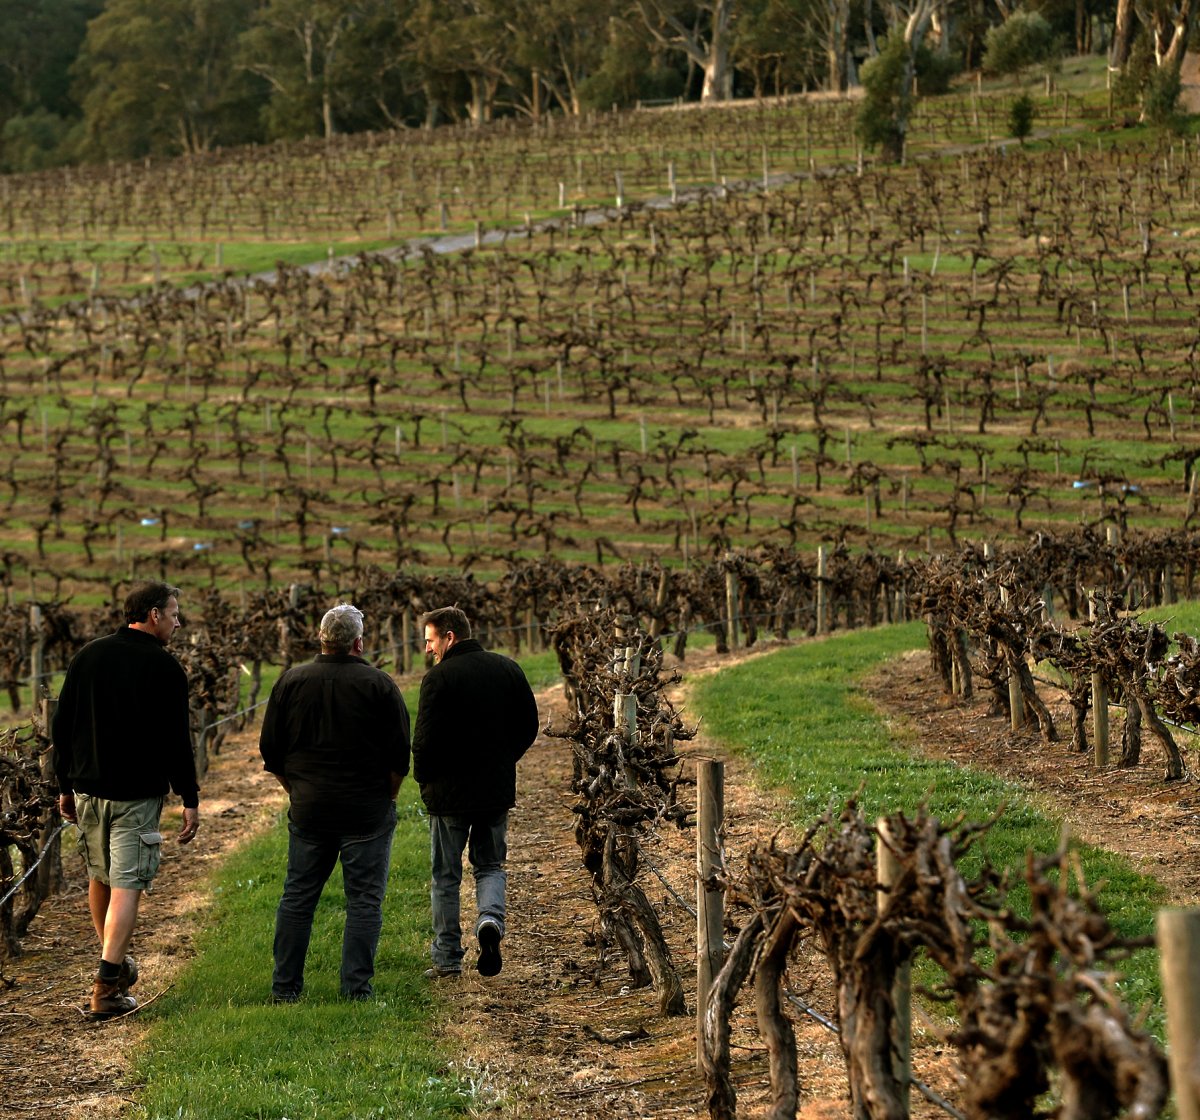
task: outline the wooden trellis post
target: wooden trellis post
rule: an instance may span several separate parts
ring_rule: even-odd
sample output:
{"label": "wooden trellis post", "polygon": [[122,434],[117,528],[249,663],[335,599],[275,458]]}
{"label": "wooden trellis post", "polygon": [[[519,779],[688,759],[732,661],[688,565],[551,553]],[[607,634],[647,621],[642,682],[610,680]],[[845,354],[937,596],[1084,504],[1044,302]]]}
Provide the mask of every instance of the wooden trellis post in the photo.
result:
{"label": "wooden trellis post", "polygon": [[1159,910],[1156,920],[1157,939],[1167,1024],[1170,1077],[1179,1120],[1200,1120],[1200,909],[1184,910]]}
{"label": "wooden trellis post", "polygon": [[[911,963],[906,959],[897,966],[892,992],[894,1015],[890,1035],[892,1074],[900,1093],[905,1116],[908,1112],[912,1070],[911,1065]],[[878,836],[877,853],[877,912],[883,915],[890,903],[890,888],[899,880],[901,868],[890,845],[891,836],[887,818],[878,818],[876,826]]]}
{"label": "wooden trellis post", "polygon": [[45,638],[41,606],[35,603],[30,606],[31,655],[30,662],[30,700],[31,708],[37,708],[39,689],[44,678]]}
{"label": "wooden trellis post", "polygon": [[[46,854],[38,869],[37,876],[38,893],[40,897],[46,898],[60,887],[62,881],[61,836],[55,836],[47,846],[43,840],[41,845],[47,848]],[[41,712],[45,734],[49,737],[58,701],[56,698],[43,697],[41,701]],[[48,749],[41,755],[40,768],[42,777],[47,781],[54,781],[52,754]],[[51,815],[50,821],[58,819],[56,813]],[[48,824],[44,831],[49,831]]]}
{"label": "wooden trellis post", "polygon": [[[1016,671],[1010,670],[1008,678],[1008,689],[1010,708],[1010,726],[1012,731],[1017,732],[1025,725],[1025,712],[1020,680]],[[1001,603],[1006,605],[1009,601],[1009,593],[1007,588],[1001,587],[1000,592]]]}
{"label": "wooden trellis post", "polygon": [[738,606],[739,586],[737,572],[730,567],[725,573],[727,640],[730,650],[736,649],[738,644],[739,621],[738,616]]}
{"label": "wooden trellis post", "polygon": [[[638,744],[637,707],[637,694],[617,692],[614,696],[614,728],[625,743],[632,747]],[[640,655],[636,646],[618,646],[615,651],[614,671],[628,683],[640,673]],[[631,786],[636,786],[636,776],[625,762],[625,778]],[[625,634],[623,630],[617,633],[618,642],[624,638]]]}
{"label": "wooden trellis post", "polygon": [[[1091,674],[1091,697],[1093,717],[1093,740],[1094,763],[1097,768],[1107,767],[1109,760],[1108,686],[1103,674],[1098,671]],[[1096,596],[1094,591],[1089,594],[1089,620],[1095,624],[1098,612]]]}
{"label": "wooden trellis post", "polygon": [[703,1073],[704,1047],[704,1023],[713,982],[724,963],[724,891],[711,883],[712,875],[722,867],[720,831],[724,815],[724,765],[719,760],[702,758],[697,760],[698,825],[696,843],[697,875],[696,891],[697,911],[697,990],[696,1013],[696,1061],[698,1070]]}
{"label": "wooden trellis post", "polygon": [[826,588],[827,552],[825,546],[819,546],[817,557],[817,574],[816,597],[816,634],[823,634],[827,632],[827,595]]}

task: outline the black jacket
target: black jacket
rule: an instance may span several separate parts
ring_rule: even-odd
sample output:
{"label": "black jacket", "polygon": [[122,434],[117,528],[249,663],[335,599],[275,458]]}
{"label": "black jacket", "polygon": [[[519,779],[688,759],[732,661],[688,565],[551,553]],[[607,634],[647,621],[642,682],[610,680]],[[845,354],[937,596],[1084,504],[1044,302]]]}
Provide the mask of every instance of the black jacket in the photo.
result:
{"label": "black jacket", "polygon": [[409,716],[398,688],[390,676],[353,654],[319,654],[314,661],[289,669],[280,676],[271,692],[260,735],[260,751],[266,770],[287,779],[290,799],[289,820],[307,831],[367,836],[383,826],[391,799],[391,774],[406,775],[409,769]]}
{"label": "black jacket", "polygon": [[513,807],[516,797],[516,764],[538,735],[538,713],[533,693],[519,665],[508,657],[484,650],[476,639],[456,642],[422,680],[413,746],[414,774],[428,812],[438,815],[463,815],[496,812]]}
{"label": "black jacket", "polygon": [[174,789],[186,807],[198,807],[198,788],[189,725],[188,683],[185,671],[156,636],[125,626],[113,634],[87,643],[70,662],[52,722],[52,760],[60,791],[83,793],[111,800],[140,800],[159,797]]}

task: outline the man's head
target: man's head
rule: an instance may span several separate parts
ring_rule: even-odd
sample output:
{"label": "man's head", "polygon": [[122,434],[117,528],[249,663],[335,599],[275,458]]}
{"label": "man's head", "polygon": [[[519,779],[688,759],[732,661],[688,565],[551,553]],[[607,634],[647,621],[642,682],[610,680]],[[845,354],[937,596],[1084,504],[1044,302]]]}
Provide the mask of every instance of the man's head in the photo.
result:
{"label": "man's head", "polygon": [[319,631],[319,637],[322,653],[331,654],[361,653],[363,648],[363,614],[358,608],[350,604],[340,603],[328,610],[322,619]]}
{"label": "man's head", "polygon": [[426,652],[433,654],[435,664],[439,663],[454,644],[471,638],[471,625],[464,612],[456,607],[451,606],[434,609],[423,616],[424,634]]}
{"label": "man's head", "polygon": [[180,625],[180,615],[178,599],[180,589],[161,582],[147,582],[136,585],[127,596],[124,605],[126,624],[130,627],[153,635],[165,644]]}

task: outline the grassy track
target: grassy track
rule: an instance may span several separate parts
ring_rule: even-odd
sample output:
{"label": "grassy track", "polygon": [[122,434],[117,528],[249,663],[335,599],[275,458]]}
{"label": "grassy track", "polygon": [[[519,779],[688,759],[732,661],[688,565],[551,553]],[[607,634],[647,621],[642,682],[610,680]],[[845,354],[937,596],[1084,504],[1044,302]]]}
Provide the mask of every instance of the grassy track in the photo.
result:
{"label": "grassy track", "polygon": [[[145,1118],[219,1120],[287,1116],[291,1120],[384,1117],[434,1117],[460,1114],[471,1101],[471,1077],[457,1075],[436,1042],[437,993],[421,975],[428,962],[428,830],[416,785],[410,780],[402,786],[375,986],[378,998],[364,1005],[338,999],[338,968],[345,909],[339,874],[335,872],[318,907],[306,969],[306,992],[295,1006],[269,1005],[274,917],[286,866],[287,834],[284,821],[237,852],[220,871],[195,960],[150,1014],[156,1018],[134,1076],[147,1085],[137,1107]],[[523,659],[522,665],[534,690],[544,689],[558,680],[555,656],[549,653]],[[411,715],[416,717],[417,689],[404,695]]]}
{"label": "grassy track", "polygon": [[[864,787],[860,802],[868,819],[898,810],[911,813],[925,800],[934,815],[948,821],[961,812],[969,822],[984,821],[1003,805],[1007,809],[981,843],[994,866],[1023,870],[1026,850],[1048,853],[1057,848],[1062,826],[1044,798],[1013,783],[950,763],[927,760],[907,746],[913,733],[890,725],[861,695],[856,682],[886,659],[925,644],[921,625],[913,624],[845,634],[822,642],[807,643],[731,668],[700,683],[693,698],[708,733],[752,762],[759,780],[787,796],[789,823],[802,828]],[[1123,858],[1096,847],[1078,846],[1089,885],[1105,882],[1100,901],[1114,927],[1127,937],[1153,934],[1155,909],[1164,903],[1164,893],[1157,881],[1134,872]],[[1153,1008],[1149,1022],[1156,1031],[1162,1030],[1157,954],[1147,951],[1130,960],[1123,983],[1124,996],[1134,1007],[1149,999]]]}
{"label": "grassy track", "polygon": [[283,822],[238,852],[221,871],[196,958],[170,992],[158,1004],[156,1021],[134,1075],[147,1086],[139,1103],[142,1116],[220,1120],[251,1117],[336,1118],[387,1116],[436,1117],[460,1111],[465,1100],[430,1034],[435,999],[421,973],[426,965],[428,840],[415,785],[406,782],[402,793],[385,914],[386,932],[377,962],[376,1001],[360,1004],[339,1000],[337,982],[344,908],[339,876],[334,874],[318,908],[306,971],[306,992],[299,1005],[275,1006],[269,1003],[273,924],[286,860],[287,836]]}

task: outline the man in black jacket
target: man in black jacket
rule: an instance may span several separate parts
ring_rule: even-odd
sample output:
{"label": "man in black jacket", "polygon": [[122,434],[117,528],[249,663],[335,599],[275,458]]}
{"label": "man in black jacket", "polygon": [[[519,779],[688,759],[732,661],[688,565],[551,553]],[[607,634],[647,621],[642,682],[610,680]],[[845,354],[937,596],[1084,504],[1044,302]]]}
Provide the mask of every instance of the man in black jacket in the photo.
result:
{"label": "man in black jacket", "polygon": [[477,969],[484,976],[496,975],[502,967],[500,943],[505,931],[506,846],[508,810],[515,805],[516,764],[535,739],[539,725],[535,698],[521,668],[512,659],[485,650],[473,637],[467,616],[457,607],[442,607],[423,616],[426,649],[436,662],[422,681],[413,746],[414,774],[429,814],[431,837],[433,939],[431,978],[460,975],[462,964],[460,897],[463,851],[467,851],[475,879],[477,910],[475,933],[481,949]]}
{"label": "man in black jacket", "polygon": [[137,982],[138,969],[128,952],[143,891],[149,889],[159,866],[162,838],[158,828],[165,794],[171,789],[184,800],[183,821],[177,840],[184,845],[193,839],[199,827],[199,795],[189,727],[188,682],[183,668],[164,648],[179,625],[179,589],[163,583],[147,583],[133,587],[124,604],[126,626],[83,647],[70,662],[52,722],[52,760],[60,792],[59,805],[62,818],[76,824],[89,878],[89,911],[101,945],[101,959],[86,1013],[97,1020],[132,1011],[138,1004],[127,990]]}
{"label": "man in black jacket", "polygon": [[341,860],[346,907],[340,974],[341,996],[358,1000],[371,998],[376,953],[381,933],[392,838],[396,823],[395,799],[409,767],[409,718],[396,682],[363,659],[363,614],[354,606],[341,603],[324,614],[319,633],[321,652],[312,662],[285,671],[272,689],[260,736],[260,750],[266,770],[274,774],[289,795],[289,850],[285,884],[276,917],[272,994],[275,1002],[294,1003],[303,989],[305,963],[316,905],[335,865]]}

